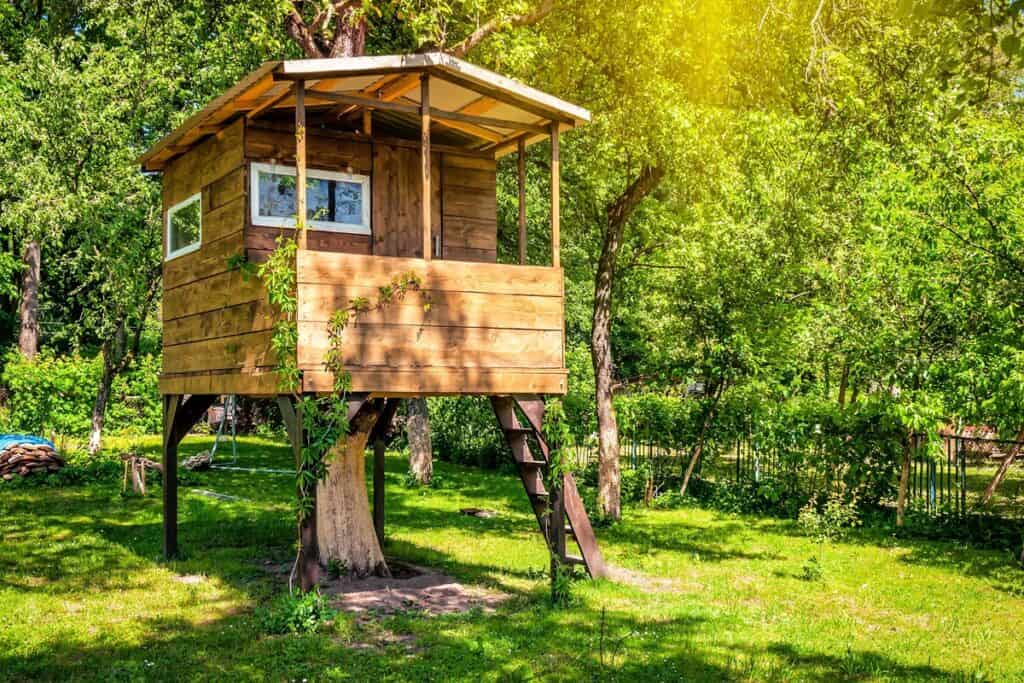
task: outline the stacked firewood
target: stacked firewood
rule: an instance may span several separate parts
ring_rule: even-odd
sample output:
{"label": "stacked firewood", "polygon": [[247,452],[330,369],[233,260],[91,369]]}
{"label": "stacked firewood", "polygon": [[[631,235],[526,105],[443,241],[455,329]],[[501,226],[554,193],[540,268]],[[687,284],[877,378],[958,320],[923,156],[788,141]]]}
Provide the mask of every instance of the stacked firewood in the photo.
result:
{"label": "stacked firewood", "polygon": [[44,444],[26,444],[13,444],[0,452],[0,476],[5,480],[10,481],[16,476],[26,477],[34,473],[59,470],[65,463],[52,446]]}

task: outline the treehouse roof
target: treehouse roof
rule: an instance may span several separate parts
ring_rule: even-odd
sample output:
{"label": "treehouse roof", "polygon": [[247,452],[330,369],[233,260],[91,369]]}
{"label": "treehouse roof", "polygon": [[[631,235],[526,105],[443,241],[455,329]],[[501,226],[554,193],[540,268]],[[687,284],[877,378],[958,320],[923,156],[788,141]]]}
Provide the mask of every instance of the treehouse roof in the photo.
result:
{"label": "treehouse roof", "polygon": [[430,74],[430,114],[443,144],[479,151],[492,151],[498,157],[515,150],[520,138],[528,145],[547,138],[553,123],[563,130],[590,121],[590,113],[585,109],[442,52],[418,54],[276,61],[266,62],[216,98],[148,150],[139,160],[145,170],[161,171],[169,161],[242,115],[250,118],[278,116],[295,108],[295,82],[305,83],[305,106],[311,115],[309,127],[331,125],[361,110],[372,109],[376,125],[396,137],[420,136],[420,75]]}

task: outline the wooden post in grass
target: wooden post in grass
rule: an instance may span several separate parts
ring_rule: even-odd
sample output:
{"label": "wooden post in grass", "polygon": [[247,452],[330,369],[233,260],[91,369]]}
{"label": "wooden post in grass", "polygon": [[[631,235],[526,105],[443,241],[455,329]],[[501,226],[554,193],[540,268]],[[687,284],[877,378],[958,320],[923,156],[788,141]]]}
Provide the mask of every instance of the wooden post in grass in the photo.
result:
{"label": "wooden post in grass", "polygon": [[[317,529],[317,512],[316,508],[317,488],[315,484],[303,491],[301,480],[297,485],[297,494],[311,499],[312,508],[299,525],[299,539],[300,545],[298,565],[298,573],[301,591],[307,592],[317,584],[320,574]],[[302,468],[302,453],[305,442],[305,438],[301,405],[290,396],[278,395],[278,402],[293,451],[297,473]]]}
{"label": "wooden post in grass", "polygon": [[175,557],[178,551],[177,534],[177,461],[178,446],[184,437],[205,413],[217,398],[213,395],[192,395],[186,401],[182,395],[164,395],[163,400],[163,430],[162,451],[163,487],[163,546],[165,559]]}

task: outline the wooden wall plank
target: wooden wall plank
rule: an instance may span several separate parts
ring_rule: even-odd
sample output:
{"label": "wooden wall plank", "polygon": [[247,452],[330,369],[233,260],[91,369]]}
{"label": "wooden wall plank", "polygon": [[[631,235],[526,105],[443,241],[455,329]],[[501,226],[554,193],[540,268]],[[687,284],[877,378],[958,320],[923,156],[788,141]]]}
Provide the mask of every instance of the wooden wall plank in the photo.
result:
{"label": "wooden wall plank", "polygon": [[[318,230],[307,230],[307,248],[318,251],[351,253],[369,255],[372,249],[371,236],[365,235]],[[277,228],[262,226],[249,226],[246,232],[246,247],[249,252],[270,252],[276,248],[276,238],[282,234],[294,235],[294,230],[289,228]],[[253,260],[259,262],[260,258],[256,256]]]}
{"label": "wooden wall plank", "polygon": [[208,339],[165,347],[163,355],[164,361],[164,373],[188,373],[215,370],[228,370],[263,367],[276,365],[276,355],[271,346],[272,330],[215,339]]}
{"label": "wooden wall plank", "polygon": [[166,291],[193,281],[209,277],[227,271],[231,257],[244,254],[244,232],[240,229],[232,234],[212,242],[204,242],[199,250],[165,262],[164,267],[164,287]]}
{"label": "wooden wall plank", "polygon": [[190,316],[164,321],[163,340],[164,347],[207,339],[212,339],[239,335],[271,329],[279,316],[264,296],[263,300],[255,300]]}
{"label": "wooden wall plank", "polygon": [[[424,369],[400,371],[359,369],[352,372],[352,392],[371,392],[377,396],[467,395],[522,394],[565,395],[567,388],[567,373],[563,371],[549,371],[495,368],[484,370],[471,368],[461,370],[443,369]],[[305,371],[303,378],[303,390],[307,392],[330,392],[333,388],[333,379],[330,373],[323,371]]]}
{"label": "wooden wall plank", "polygon": [[[497,294],[482,292],[468,292],[425,290],[408,293],[403,300],[381,309],[361,314],[357,324],[389,324],[413,325],[551,330],[563,330],[562,300],[558,297]],[[314,322],[326,322],[335,311],[349,305],[354,298],[361,297],[374,301],[378,295],[377,287],[368,285],[304,285],[299,303],[298,320]]]}
{"label": "wooden wall plank", "polygon": [[224,372],[208,372],[189,374],[162,374],[158,380],[160,394],[193,394],[206,395],[233,394],[251,396],[272,396],[279,393],[277,375],[272,368],[258,368],[253,370]]}
{"label": "wooden wall plank", "polygon": [[[561,331],[392,325],[360,324],[346,329],[343,336],[342,355],[345,367],[366,367],[379,366],[396,369],[419,368],[512,367],[542,369],[561,369]],[[329,347],[326,323],[299,321],[298,363],[301,369],[318,369],[323,367],[323,359]]]}
{"label": "wooden wall plank", "polygon": [[[240,195],[226,203],[210,210],[202,216],[202,249],[220,240],[239,232],[244,225],[246,212],[245,197]],[[203,194],[209,197],[212,192],[208,191]]]}
{"label": "wooden wall plank", "polygon": [[444,220],[445,242],[446,247],[453,247],[493,251],[497,250],[497,238],[496,221],[460,217],[446,214]]}
{"label": "wooden wall plank", "polygon": [[163,303],[163,319],[165,323],[174,319],[233,306],[266,297],[266,293],[261,282],[255,277],[245,278],[241,272],[236,270],[218,274],[202,280],[192,282],[172,290],[164,292]]}
{"label": "wooden wall plank", "polygon": [[[368,174],[374,169],[371,159],[371,147],[369,143],[344,140],[318,135],[315,129],[310,129],[307,139],[307,162],[309,167],[330,170],[343,171],[350,166],[355,173]],[[294,166],[296,146],[294,132],[268,129],[250,125],[247,130],[245,142],[245,155],[247,159],[267,162],[275,160],[279,163]]]}
{"label": "wooden wall plank", "polygon": [[299,254],[297,262],[298,280],[300,284],[322,284],[345,285],[355,282],[385,284],[395,276],[414,271],[421,276],[423,289],[562,297],[562,270],[548,267],[438,261],[426,262],[419,259],[353,255],[307,251]]}

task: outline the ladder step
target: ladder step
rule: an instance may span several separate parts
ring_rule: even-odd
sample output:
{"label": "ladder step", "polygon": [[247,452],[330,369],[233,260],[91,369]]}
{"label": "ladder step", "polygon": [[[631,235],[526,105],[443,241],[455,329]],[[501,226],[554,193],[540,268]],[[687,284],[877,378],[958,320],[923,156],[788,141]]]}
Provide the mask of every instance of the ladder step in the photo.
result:
{"label": "ladder step", "polygon": [[531,466],[542,467],[548,465],[545,461],[529,459],[530,460],[517,460],[516,463],[523,466]]}
{"label": "ladder step", "polygon": [[503,431],[508,435],[512,436],[521,435],[531,435],[535,432],[532,428],[522,427],[503,427]]}
{"label": "ladder step", "polygon": [[578,556],[570,555],[567,554],[565,557],[566,564],[574,565],[585,566],[585,562],[583,558]]}

